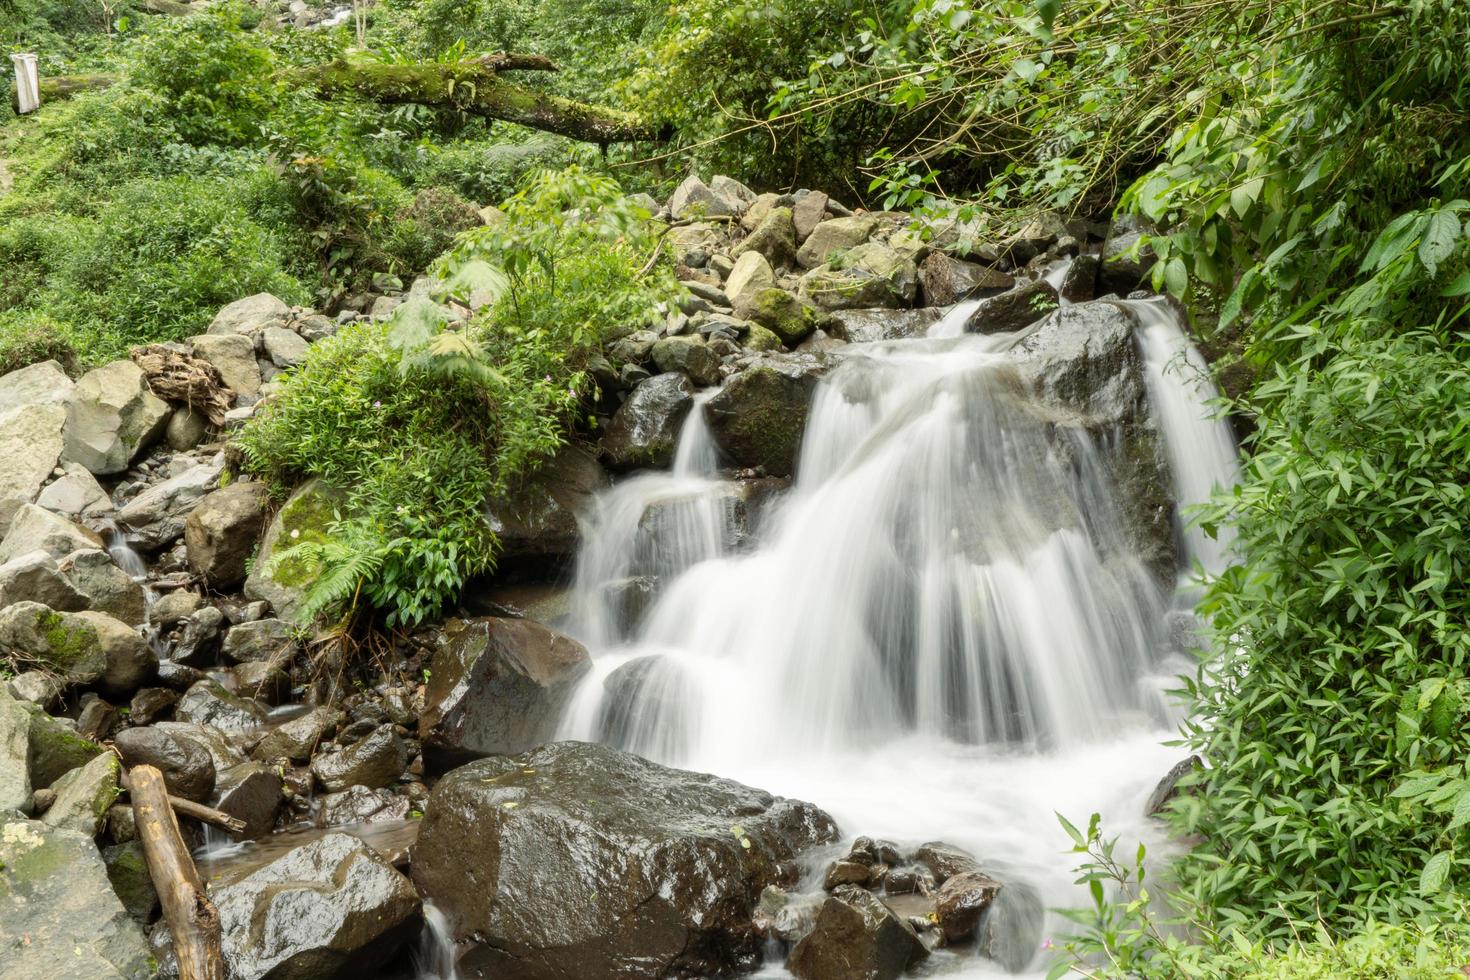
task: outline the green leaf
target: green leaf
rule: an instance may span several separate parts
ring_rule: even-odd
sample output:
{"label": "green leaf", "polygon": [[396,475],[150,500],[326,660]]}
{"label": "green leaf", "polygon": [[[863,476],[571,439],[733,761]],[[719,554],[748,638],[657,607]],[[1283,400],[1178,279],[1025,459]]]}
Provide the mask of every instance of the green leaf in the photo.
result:
{"label": "green leaf", "polygon": [[1470,270],[1459,276],[1442,290],[1440,295],[1446,297],[1455,297],[1470,294]]}
{"label": "green leaf", "polygon": [[424,346],[438,334],[449,319],[449,312],[425,296],[417,295],[409,298],[395,309],[386,323],[387,339],[390,345],[399,351],[409,351]]}
{"label": "green leaf", "polygon": [[1036,0],[1035,6],[1037,13],[1046,27],[1050,29],[1061,8],[1061,0]]}
{"label": "green leaf", "polygon": [[1450,853],[1442,851],[1434,855],[1426,864],[1422,872],[1419,887],[1420,894],[1427,896],[1438,894],[1443,888],[1448,879],[1452,861]]}
{"label": "green leaf", "polygon": [[1059,822],[1072,840],[1080,848],[1085,848],[1086,844],[1086,840],[1080,830],[1059,813],[1055,813]]}
{"label": "green leaf", "polygon": [[1456,240],[1460,237],[1461,223],[1459,217],[1452,211],[1443,208],[1431,215],[1419,246],[1418,253],[1421,262],[1431,275],[1436,274],[1439,264],[1455,252]]}
{"label": "green leaf", "polygon": [[436,285],[436,292],[442,297],[468,302],[472,296],[492,304],[498,300],[510,287],[510,279],[503,270],[481,259],[472,259],[458,266],[444,279]]}
{"label": "green leaf", "polygon": [[1451,821],[1447,829],[1456,830],[1470,823],[1470,788],[1462,791],[1457,798],[1453,808]]}
{"label": "green leaf", "polygon": [[1182,298],[1187,290],[1188,284],[1188,271],[1183,259],[1179,257],[1174,257],[1165,264],[1163,275],[1166,287],[1170,293],[1176,297]]}

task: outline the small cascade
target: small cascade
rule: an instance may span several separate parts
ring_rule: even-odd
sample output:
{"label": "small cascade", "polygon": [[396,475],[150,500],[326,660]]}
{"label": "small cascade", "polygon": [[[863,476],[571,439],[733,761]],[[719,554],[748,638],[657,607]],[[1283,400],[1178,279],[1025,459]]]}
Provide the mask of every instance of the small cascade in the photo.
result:
{"label": "small cascade", "polygon": [[1059,292],[1059,305],[1071,305],[1070,301],[1061,295],[1062,289],[1068,275],[1075,261],[1074,257],[1064,257],[1048,265],[1041,278]]}
{"label": "small cascade", "polygon": [[1189,340],[1182,317],[1164,298],[1126,302],[1140,322],[1139,338],[1145,361],[1145,376],[1155,417],[1163,433],[1179,508],[1186,558],[1208,576],[1218,574],[1227,566],[1234,536],[1229,528],[1223,528],[1211,539],[1191,518],[1191,509],[1209,500],[1216,490],[1236,485],[1240,477],[1238,452],[1228,418],[1208,407],[1220,396],[1203,355]]}
{"label": "small cascade", "polygon": [[138,581],[142,581],[147,576],[147,566],[141,555],[131,546],[122,530],[113,521],[105,520],[102,524],[102,532],[107,551],[119,568]]}
{"label": "small cascade", "polygon": [[704,406],[719,390],[709,389],[695,395],[690,412],[681,431],[672,470],[675,476],[692,477],[708,477],[717,473],[720,461],[719,452],[712,435],[704,411]]}
{"label": "small cascade", "polygon": [[424,924],[418,947],[413,953],[413,969],[416,980],[458,980],[455,946],[445,914],[432,902],[425,902],[423,906]]}
{"label": "small cascade", "polygon": [[970,317],[979,307],[983,301],[982,299],[964,300],[954,305],[938,320],[929,326],[926,332],[926,337],[934,339],[944,339],[962,337],[965,333],[965,327]]}

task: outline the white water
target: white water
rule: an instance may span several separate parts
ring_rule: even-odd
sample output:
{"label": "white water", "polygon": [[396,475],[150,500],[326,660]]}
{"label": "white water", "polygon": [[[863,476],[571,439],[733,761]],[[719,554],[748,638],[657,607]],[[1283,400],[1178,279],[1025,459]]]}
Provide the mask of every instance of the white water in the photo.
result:
{"label": "white water", "polygon": [[418,947],[413,954],[413,964],[416,980],[458,980],[456,960],[456,952],[446,917],[433,902],[425,902],[423,906],[424,924]]}
{"label": "white water", "polygon": [[[752,505],[714,473],[700,414],[687,423],[676,472],[641,474],[603,493],[586,529],[572,630],[595,652],[595,667],[568,713],[562,736],[604,740],[660,761],[727,776],[827,808],[849,837],[865,833],[909,845],[939,838],[969,849],[1004,880],[1027,883],[1049,908],[1082,903],[1055,811],[1077,821],[1101,811],[1107,833],[1158,843],[1141,813],[1143,799],[1180,753],[1160,743],[1175,733],[1160,691],[1172,669],[1161,625],[1168,600],[1126,548],[1101,448],[1080,432],[1051,429],[1034,411],[1005,354],[1014,337],[963,335],[964,322],[978,303],[961,303],[919,340],[852,346],[815,393],[795,485],[749,529]],[[1208,416],[1200,385],[1159,388],[1160,427],[1171,440]],[[618,609],[624,583],[640,575],[658,598],[634,626]],[[939,961],[945,975],[988,976],[999,968],[980,958],[948,955]],[[1212,442],[1170,451],[1176,466],[1195,467],[1204,453],[1234,456],[1234,446]],[[1068,928],[1050,920],[1036,943]]]}

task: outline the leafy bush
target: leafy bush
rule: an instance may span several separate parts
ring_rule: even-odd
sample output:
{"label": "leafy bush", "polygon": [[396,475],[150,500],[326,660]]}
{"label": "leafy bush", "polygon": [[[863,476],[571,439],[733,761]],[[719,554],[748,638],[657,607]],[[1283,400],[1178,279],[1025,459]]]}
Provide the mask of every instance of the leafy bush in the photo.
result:
{"label": "leafy bush", "polygon": [[652,247],[644,213],[627,203],[611,180],[573,172],[539,175],[527,190],[507,201],[505,227],[471,232],[442,264],[438,294],[491,305],[467,323],[454,321],[445,308],[420,295],[409,298],[385,324],[361,324],[313,348],[304,366],[290,376],[283,393],[248,426],[241,440],[249,466],[284,486],[317,475],[348,492],[347,515],[324,543],[306,543],[284,554],[319,571],[305,613],[352,609],[360,600],[382,611],[389,625],[416,624],[442,611],[470,576],[494,567],[496,540],[482,512],[486,499],[504,492],[557,450],[573,425],[585,382],[582,367],[598,349],[605,328],[649,313],[668,274],[664,269],[650,283],[638,276]]}

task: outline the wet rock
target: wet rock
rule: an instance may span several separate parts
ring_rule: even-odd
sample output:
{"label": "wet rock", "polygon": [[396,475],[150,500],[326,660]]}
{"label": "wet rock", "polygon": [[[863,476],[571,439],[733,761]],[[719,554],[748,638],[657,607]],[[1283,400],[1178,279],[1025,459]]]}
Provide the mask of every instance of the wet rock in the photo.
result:
{"label": "wet rock", "polygon": [[266,712],[255,702],[232,694],[216,681],[207,678],[191,686],[183,695],[176,706],[175,715],[178,720],[209,726],[227,734],[243,734],[255,731],[264,721]]}
{"label": "wet rock", "polygon": [[210,588],[219,591],[227,591],[240,585],[246,577],[247,563],[254,553],[262,529],[267,492],[265,484],[241,481],[233,483],[204,497],[186,518],[184,536],[190,568],[205,580]]}
{"label": "wet rock", "polygon": [[371,789],[361,786],[353,786],[341,792],[329,794],[323,797],[316,818],[316,825],[324,828],[338,826],[395,821],[406,819],[409,813],[409,802],[407,798],[382,789]]}
{"label": "wet rock", "polygon": [[237,689],[243,696],[275,706],[283,704],[289,699],[292,688],[291,678],[282,668],[271,662],[260,661],[237,665],[233,670]]}
{"label": "wet rock", "polygon": [[195,356],[207,362],[217,370],[224,385],[237,395],[254,396],[259,392],[262,384],[262,374],[256,359],[256,346],[253,338],[237,334],[198,335],[190,339]]}
{"label": "wet rock", "polygon": [[151,618],[154,624],[165,628],[173,626],[188,618],[200,608],[203,600],[198,593],[184,589],[180,589],[161,596],[155,602],[151,611]]}
{"label": "wet rock", "polygon": [[834,253],[850,250],[868,241],[878,227],[877,220],[869,216],[853,216],[826,220],[815,225],[797,253],[797,260],[802,267],[810,269],[826,264]]}
{"label": "wet rock", "polygon": [[122,902],[129,915],[140,925],[146,924],[159,905],[159,899],[146,864],[141,843],[135,840],[106,847],[101,851],[111,889]]}
{"label": "wet rock", "polygon": [[1203,768],[1201,760],[1197,755],[1191,755],[1173,766],[1154,788],[1145,804],[1144,815],[1148,817],[1162,816],[1170,803],[1186,790],[1181,790],[1180,782]]}
{"label": "wet rock", "polygon": [[1011,973],[1019,973],[1031,966],[1041,946],[1047,909],[1035,889],[1023,884],[1011,882],[1004,885],[995,896],[989,908],[978,924],[976,941],[980,954],[994,961]]}
{"label": "wet rock", "polygon": [[931,872],[937,885],[942,885],[950,876],[979,871],[979,864],[975,857],[962,849],[943,842],[930,842],[919,846],[914,855],[914,860]]}
{"label": "wet rock", "polygon": [[330,834],[295,849],[235,883],[214,890],[212,896],[220,916],[224,956],[236,980],[322,980],[374,976],[396,951],[418,932],[420,903],[409,881],[369,847],[349,835]]}
{"label": "wet rock", "polygon": [[1097,292],[1097,283],[1100,272],[1100,258],[1095,255],[1078,255],[1064,276],[1059,292],[1061,298],[1070,303],[1080,303],[1093,300]]}
{"label": "wet rock", "polygon": [[96,475],[121,473],[162,434],[170,413],[168,405],[151,392],[143,370],[131,361],[116,361],[86,373],[76,384],[68,404],[62,458],[82,465]]}
{"label": "wet rock", "polygon": [[382,725],[366,736],[339,752],[321,754],[312,760],[311,770],[328,791],[339,791],[355,785],[378,789],[393,784],[402,773],[408,762],[408,750],[402,740],[395,734],[391,725]]}
{"label": "wet rock", "polygon": [[693,387],[683,373],[670,372],[652,377],[638,385],[613,416],[599,445],[600,453],[610,467],[621,470],[640,468],[667,468],[672,464],[680,431],[693,403]]}
{"label": "wet rock", "polygon": [[252,751],[252,756],[260,761],[273,762],[283,759],[298,763],[308,761],[319,743],[330,737],[345,720],[345,715],[339,710],[326,707],[316,707],[297,718],[282,724],[271,730]]}
{"label": "wet rock", "polygon": [[84,737],[95,740],[107,740],[114,726],[119,720],[116,707],[109,702],[92,692],[82,694],[82,706],[76,722],[78,732]]}
{"label": "wet rock", "polygon": [[305,542],[322,543],[327,540],[328,528],[345,502],[345,495],[315,478],[298,488],[276,514],[261,541],[259,551],[242,590],[249,599],[267,601],[281,619],[294,620],[308,588],[318,573],[301,561],[291,559],[276,561],[277,552]]}
{"label": "wet rock", "polygon": [[696,336],[676,336],[662,339],[656,342],[651,349],[651,355],[655,364],[661,372],[677,372],[687,376],[696,386],[705,387],[717,383],[720,379],[720,359],[705,343],[702,339]]}
{"label": "wet rock", "polygon": [[580,539],[577,515],[590,505],[595,494],[607,484],[607,475],[592,454],[580,446],[568,444],[505,497],[487,501],[487,520],[500,539],[501,553],[497,561],[497,573],[501,575],[516,571],[557,571],[573,557]]}
{"label": "wet rock", "polygon": [[0,814],[27,809],[33,789],[30,762],[30,743],[31,713],[27,711],[23,703],[15,700],[4,685],[0,683]]}
{"label": "wet rock", "polygon": [[496,975],[565,980],[595,976],[711,976],[755,965],[761,943],[748,924],[766,885],[794,883],[796,855],[835,836],[832,820],[810,804],[784,799],[713,776],[666,768],[602,745],[564,742],[548,745],[521,756],[486,758],[445,775],[433,791],[413,854],[413,874],[421,892],[445,913],[454,939],[476,938],[459,966]]}
{"label": "wet rock", "polygon": [[295,647],[294,633],[295,627],[281,619],[263,619],[234,625],[225,635],[221,651],[226,660],[236,663],[272,661],[288,655]]}
{"label": "wet rock", "polygon": [[792,209],[785,207],[777,207],[770,210],[756,228],[730,252],[731,257],[737,259],[747,252],[753,251],[762,254],[772,267],[792,266],[795,262],[797,249],[796,232]]}
{"label": "wet rock", "polygon": [[209,335],[241,334],[255,339],[268,328],[285,326],[290,320],[291,310],[287,303],[268,293],[259,293],[230,303],[217,312],[207,331]]}
{"label": "wet rock", "polygon": [[843,885],[853,884],[864,885],[868,883],[872,874],[870,865],[851,860],[841,860],[830,863],[824,876],[822,890],[830,892]]}
{"label": "wet rock", "polygon": [[768,475],[785,476],[793,472],[798,458],[811,397],[820,373],[807,363],[770,358],[747,368],[730,379],[721,390],[706,403],[705,410],[713,439],[725,457],[738,467],[763,468]]}
{"label": "wet rock", "polygon": [[276,769],[259,762],[245,762],[221,771],[216,781],[212,806],[245,822],[244,838],[255,838],[268,834],[273,829],[277,812],[284,801],[282,777]]}
{"label": "wet rock", "polygon": [[150,765],[160,770],[171,794],[200,803],[208,800],[215,787],[216,773],[212,758],[206,749],[194,740],[153,727],[124,729],[114,737],[114,746],[121,756],[124,766],[129,769],[139,765]]}
{"label": "wet rock", "polygon": [[218,456],[209,462],[197,465],[146,490],[130,501],[118,513],[118,523],[128,530],[130,540],[148,552],[158,551],[183,537],[187,516],[201,498],[217,487],[223,468],[223,456]]}
{"label": "wet rock", "polygon": [[221,629],[224,623],[224,614],[214,606],[203,606],[188,616],[183,622],[171,659],[174,664],[189,667],[211,667],[217,662],[221,647]]}
{"label": "wet rock", "polygon": [[971,314],[965,326],[966,332],[987,334],[1018,331],[1041,319],[1058,307],[1057,291],[1042,279],[1016,287],[1010,291],[986,300]]}
{"label": "wet rock", "polygon": [[924,306],[948,306],[969,298],[997,293],[1011,289],[1015,284],[1014,277],[988,266],[956,259],[942,252],[932,252],[920,265],[918,270],[921,301]]}
{"label": "wet rock", "polygon": [[78,832],[90,838],[95,836],[101,828],[109,808],[118,795],[118,760],[110,753],[103,753],[86,764],[69,772],[56,781],[51,788],[56,794],[56,800],[41,819],[49,826]]}
{"label": "wet rock", "polygon": [[922,336],[946,311],[930,307],[898,310],[880,308],[839,310],[828,313],[826,322],[832,326],[832,332],[854,343],[864,343]]}
{"label": "wet rock", "polygon": [[7,564],[17,558],[40,552],[55,558],[61,558],[75,551],[102,548],[102,540],[97,534],[66,519],[34,505],[24,504],[15,510],[9,528],[0,544],[0,565]]}
{"label": "wet rock", "polygon": [[811,933],[801,940],[792,951],[787,966],[799,980],[896,980],[914,963],[927,958],[928,951],[911,926],[870,893],[849,884],[840,888],[822,905]]}
{"label": "wet rock", "polygon": [[981,871],[965,871],[948,876],[939,888],[936,898],[936,917],[947,944],[953,945],[970,938],[1001,888],[1001,884]]}
{"label": "wet rock", "polygon": [[134,696],[129,706],[128,713],[129,721],[135,725],[149,725],[170,715],[179,697],[178,692],[164,687],[151,687],[139,690]]}
{"label": "wet rock", "polygon": [[603,682],[604,693],[598,720],[599,740],[616,747],[650,753],[661,748],[667,756],[673,756],[683,748],[692,720],[689,709],[691,693],[680,667],[665,656],[657,654],[635,658],[613,670]]}
{"label": "wet rock", "polygon": [[214,764],[216,775],[245,761],[245,757],[236,746],[231,736],[217,729],[203,724],[181,721],[156,723],[153,727],[177,736],[190,739],[202,746],[208,751]]}
{"label": "wet rock", "polygon": [[578,681],[590,667],[590,656],[580,643],[552,629],[527,620],[487,617],[466,622],[455,632],[446,631],[446,640],[434,657],[419,728],[426,755],[439,766],[487,754],[514,754],[544,743],[553,736],[561,714]]}
{"label": "wet rock", "polygon": [[770,885],[764,889],[752,917],[752,927],[765,939],[776,939],[789,944],[797,943],[811,932],[815,925],[817,914],[824,900],[825,895],[805,894],[792,895],[778,886]]}
{"label": "wet rock", "polygon": [[104,861],[88,835],[53,827],[41,821],[0,820],[0,947],[3,951],[3,971],[7,977],[58,980],[146,980],[154,976],[144,935],[110,886]]}
{"label": "wet rock", "polygon": [[1158,234],[1158,230],[1146,219],[1132,215],[1121,215],[1110,227],[1101,252],[1101,266],[1098,273],[1098,288],[1103,293],[1113,293],[1123,297],[1144,286],[1157,257],[1152,248],[1142,242],[1145,237]]}

